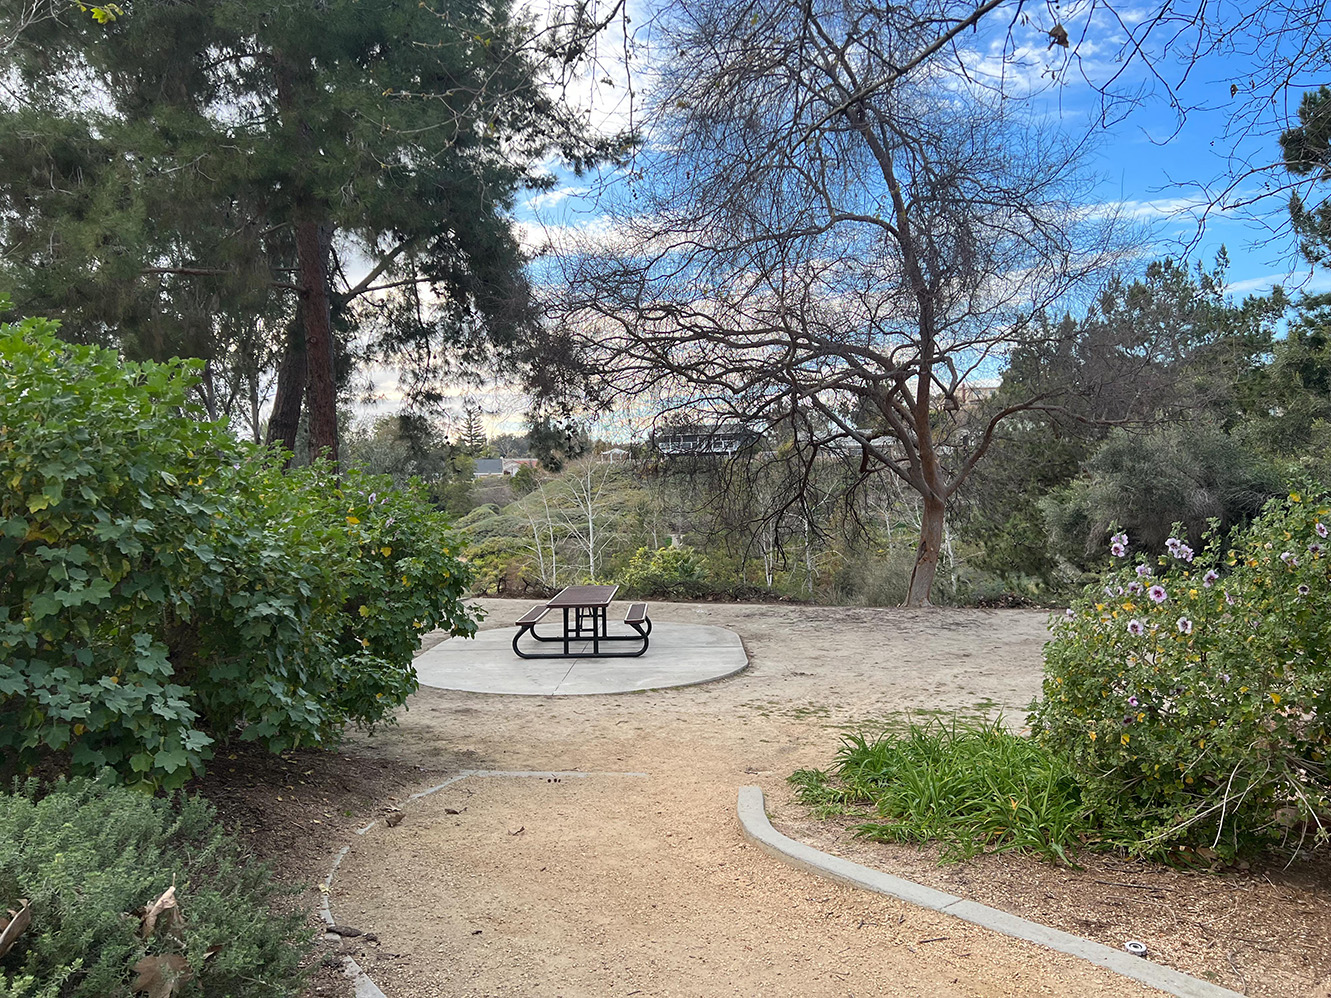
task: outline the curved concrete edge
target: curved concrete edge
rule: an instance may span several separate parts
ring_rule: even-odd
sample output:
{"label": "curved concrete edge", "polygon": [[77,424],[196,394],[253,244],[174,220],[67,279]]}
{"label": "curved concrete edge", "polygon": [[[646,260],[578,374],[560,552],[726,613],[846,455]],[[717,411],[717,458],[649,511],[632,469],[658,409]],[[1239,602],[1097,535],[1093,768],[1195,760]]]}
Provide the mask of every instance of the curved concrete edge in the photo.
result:
{"label": "curved concrete edge", "polygon": [[[465,770],[442,783],[410,795],[407,800],[412,801],[429,796],[469,777],[499,777],[561,779],[605,775],[639,777],[647,777],[648,773],[638,772],[555,771],[514,771]],[[344,974],[353,980],[355,998],[388,998],[350,955],[342,957]],[[348,844],[338,852],[320,888],[321,900],[319,914],[326,926],[330,927],[336,924],[331,912],[330,899],[332,883],[336,873],[351,848]],[[355,831],[357,835],[364,835],[380,823],[378,819]],[[325,940],[342,939],[336,933],[325,932]]]}
{"label": "curved concrete edge", "polygon": [[762,789],[751,785],[738,790],[737,811],[743,834],[763,851],[791,865],[823,877],[941,912],[1011,937],[1021,939],[1086,960],[1134,980],[1181,998],[1244,998],[1238,993],[1099,943],[1085,939],[828,854],[790,838],[775,830],[767,817]]}
{"label": "curved concrete edge", "polygon": [[[353,980],[354,998],[388,998],[350,955],[342,957],[344,974]],[[333,878],[342,861],[349,852],[350,846],[344,846],[337,855],[329,872],[322,885],[322,900],[319,914],[326,926],[331,927],[335,924],[329,904],[329,897]],[[339,939],[342,937],[330,932],[325,932],[325,940]]]}

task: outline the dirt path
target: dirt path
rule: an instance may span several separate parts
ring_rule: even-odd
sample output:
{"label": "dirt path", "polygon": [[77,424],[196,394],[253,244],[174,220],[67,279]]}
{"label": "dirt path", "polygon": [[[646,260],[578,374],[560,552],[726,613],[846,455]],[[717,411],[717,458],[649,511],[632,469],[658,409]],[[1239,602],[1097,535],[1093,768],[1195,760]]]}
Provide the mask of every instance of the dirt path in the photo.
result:
{"label": "dirt path", "polygon": [[[1045,614],[1025,611],[871,611],[829,607],[654,605],[656,620],[722,624],[739,632],[752,667],[737,677],[708,686],[623,696],[520,698],[421,690],[395,730],[358,744],[356,750],[423,766],[422,787],[463,769],[595,771],[585,778],[471,777],[405,808],[404,821],[357,838],[334,883],[332,906],[338,920],[378,936],[358,957],[390,997],[559,995],[985,996],[1157,994],[1093,966],[883,897],[834,885],[785,866],[743,842],[735,815],[735,791],[745,783],[763,786],[774,818],[795,817],[784,778],[796,768],[828,765],[840,725],[860,727],[914,713],[1004,711],[1017,720],[1038,689]],[[484,600],[492,626],[508,626],[530,603]]]}

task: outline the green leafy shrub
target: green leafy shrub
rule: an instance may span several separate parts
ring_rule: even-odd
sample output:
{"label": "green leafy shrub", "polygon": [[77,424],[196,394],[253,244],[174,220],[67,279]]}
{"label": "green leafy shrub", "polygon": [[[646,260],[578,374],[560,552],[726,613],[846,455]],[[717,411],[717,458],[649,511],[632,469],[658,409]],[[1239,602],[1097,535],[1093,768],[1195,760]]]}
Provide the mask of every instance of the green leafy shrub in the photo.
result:
{"label": "green leafy shrub", "polygon": [[713,592],[707,561],[698,551],[685,545],[662,547],[654,550],[644,547],[637,550],[619,577],[619,582],[628,593],[643,596],[676,595],[695,596]]}
{"label": "green leafy shrub", "polygon": [[1023,850],[1068,864],[1071,851],[1100,832],[1075,767],[1068,757],[1010,732],[997,723],[972,725],[912,724],[904,735],[887,734],[871,741],[857,735],[846,737],[835,759],[834,778],[815,770],[801,770],[790,777],[802,802],[828,815],[870,807],[875,819],[853,827],[857,835],[873,840],[900,843],[941,842],[947,859],[964,858],[982,851]]}
{"label": "green leafy shrub", "polygon": [[1161,553],[1167,536],[1180,525],[1193,542],[1199,541],[1210,520],[1218,520],[1224,529],[1249,523],[1282,488],[1275,467],[1213,425],[1172,425],[1139,436],[1116,429],[1084,464],[1082,476],[1041,500],[1051,547],[1074,565],[1103,567],[1103,540],[1111,523],[1121,524],[1141,550]]}
{"label": "green leafy shrub", "polygon": [[[1047,648],[1043,697],[1033,708],[1030,724],[1042,743],[1067,754],[1086,771],[1103,775],[1114,787],[1116,808],[1137,830],[1137,850],[1148,852],[1175,842],[1202,844],[1229,856],[1246,845],[1282,840],[1326,843],[1331,799],[1325,760],[1331,744],[1327,721],[1331,683],[1331,505],[1305,501],[1298,493],[1270,503],[1250,528],[1237,535],[1220,565],[1222,547],[1213,531],[1207,551],[1197,556],[1180,537],[1169,540],[1167,555],[1112,570],[1057,620]],[[1125,535],[1117,535],[1114,548],[1125,561]]]}
{"label": "green leafy shrub", "polygon": [[255,740],[273,751],[334,739],[347,723],[376,724],[414,688],[411,658],[420,632],[439,625],[461,635],[475,630],[460,601],[469,575],[452,551],[452,539],[418,487],[394,491],[388,479],[349,475],[339,481],[322,465],[283,474],[269,453],[233,439],[222,424],[204,422],[189,395],[200,369],[198,363],[124,364],[110,351],[59,343],[46,322],[0,327],[0,605],[0,751],[23,766],[57,753],[73,772],[91,774],[110,766],[125,779],[174,788],[201,769],[216,738]]}
{"label": "green leafy shrub", "polygon": [[497,534],[469,544],[466,549],[467,562],[472,571],[472,593],[479,595],[490,593],[497,595],[511,595],[543,590],[532,562],[530,543],[524,539]]}
{"label": "green leafy shrub", "polygon": [[[129,998],[135,963],[146,956],[180,955],[188,962],[194,977],[175,994],[213,998],[280,998],[301,993],[301,960],[310,948],[310,934],[299,911],[282,917],[269,909],[276,895],[267,869],[239,850],[221,831],[211,807],[200,798],[157,799],[114,785],[110,779],[57,782],[42,796],[35,780],[0,798],[0,904],[13,904],[20,896],[31,900],[31,924],[0,963],[0,994],[10,998]],[[149,905],[174,884],[183,923],[178,932],[159,929],[143,940],[135,911]]]}

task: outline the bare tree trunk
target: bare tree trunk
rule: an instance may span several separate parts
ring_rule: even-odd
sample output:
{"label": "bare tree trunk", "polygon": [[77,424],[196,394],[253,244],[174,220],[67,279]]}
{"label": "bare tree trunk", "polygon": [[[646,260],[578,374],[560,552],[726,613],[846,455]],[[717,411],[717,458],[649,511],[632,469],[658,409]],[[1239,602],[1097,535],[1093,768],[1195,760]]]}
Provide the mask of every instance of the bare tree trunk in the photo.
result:
{"label": "bare tree trunk", "polygon": [[211,359],[205,361],[202,378],[200,384],[200,391],[209,421],[216,422],[219,417],[216,399],[216,391],[213,365]]}
{"label": "bare tree trunk", "polygon": [[328,292],[328,249],[331,237],[330,229],[313,218],[296,222],[296,244],[304,310],[304,327],[308,372],[309,443],[311,459],[325,458],[336,468],[338,461],[338,435],[331,312],[331,304]]}
{"label": "bare tree trunk", "polygon": [[273,409],[267,429],[266,440],[269,445],[280,443],[289,454],[295,451],[301,413],[308,377],[306,346],[302,315],[304,303],[298,303],[296,315],[288,332],[287,343],[279,371]]}
{"label": "bare tree trunk", "polygon": [[925,495],[923,503],[920,538],[905,605],[910,608],[930,605],[930,594],[937,569],[942,546],[945,515],[945,502],[931,495]]}
{"label": "bare tree trunk", "polygon": [[248,391],[249,415],[253,442],[257,445],[262,443],[260,432],[260,404],[258,386],[258,375],[256,370],[248,380]]}

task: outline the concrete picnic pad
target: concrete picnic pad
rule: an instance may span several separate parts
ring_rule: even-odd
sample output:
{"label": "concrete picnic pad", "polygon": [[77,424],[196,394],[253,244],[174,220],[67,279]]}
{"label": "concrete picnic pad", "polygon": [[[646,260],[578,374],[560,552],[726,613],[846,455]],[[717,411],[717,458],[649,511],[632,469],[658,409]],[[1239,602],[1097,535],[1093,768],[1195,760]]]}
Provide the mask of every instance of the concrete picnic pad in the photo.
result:
{"label": "concrete picnic pad", "polygon": [[[578,657],[546,659],[520,659],[512,649],[513,627],[486,628],[470,639],[450,638],[419,655],[414,662],[421,686],[457,691],[536,696],[622,693],[685,686],[708,682],[733,675],[748,666],[748,658],[738,634],[722,626],[675,623],[654,623],[648,649],[642,656],[614,658]],[[590,652],[590,642],[581,642],[581,650]]]}

